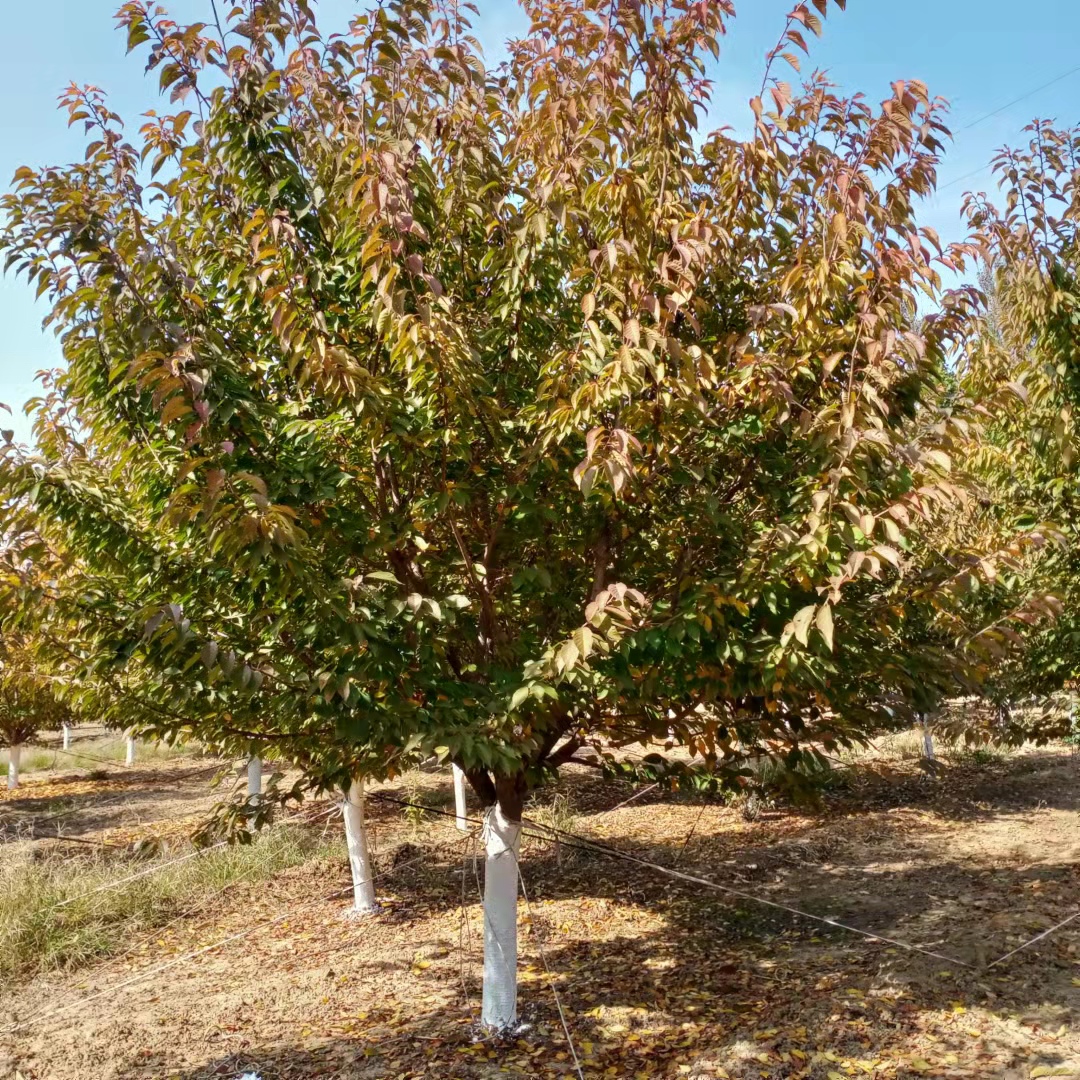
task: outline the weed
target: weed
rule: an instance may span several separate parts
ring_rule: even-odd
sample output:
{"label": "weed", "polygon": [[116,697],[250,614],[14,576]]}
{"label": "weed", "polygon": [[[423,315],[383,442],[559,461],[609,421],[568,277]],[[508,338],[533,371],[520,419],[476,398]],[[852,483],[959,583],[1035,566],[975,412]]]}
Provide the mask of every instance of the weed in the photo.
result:
{"label": "weed", "polygon": [[[545,829],[549,829],[556,833],[578,833],[578,818],[566,794],[557,792],[543,803],[537,804],[529,809],[529,819]],[[578,852],[578,848],[567,848],[555,838],[552,843],[558,865],[562,864]]]}
{"label": "weed", "polygon": [[403,800],[408,804],[402,808],[402,816],[415,836],[420,827],[428,818],[428,810],[440,809],[440,803],[436,793],[423,785],[420,771],[408,773],[403,779]]}
{"label": "weed", "polygon": [[[28,745],[23,747],[20,760],[20,773],[25,773],[56,768],[57,764],[57,754],[49,748]],[[0,756],[0,768],[6,773],[9,757],[8,751],[4,751]]]}
{"label": "weed", "polygon": [[[123,762],[126,757],[126,738],[112,734],[106,734],[98,737],[80,740],[70,752],[65,752],[57,746],[24,746],[20,761],[20,772],[24,774],[40,771],[60,769],[68,770],[92,768],[94,761]],[[201,752],[199,747],[188,745],[172,745],[161,742],[137,742],[136,747],[136,761],[145,763],[192,756]],[[0,752],[0,770],[6,772],[8,761],[8,751]]]}
{"label": "weed", "polygon": [[1003,762],[1006,755],[1001,751],[984,747],[971,747],[957,746],[949,749],[947,753],[951,763],[955,765],[966,765],[976,767],[985,767]]}
{"label": "weed", "polygon": [[1069,724],[1069,731],[1063,740],[1067,745],[1071,747],[1074,753],[1080,753],[1080,715],[1074,703],[1070,703],[1068,714]]}
{"label": "weed", "polygon": [[[794,767],[781,757],[762,757],[751,763],[751,775],[750,790],[758,795],[764,804],[775,798],[781,798],[796,802],[814,802],[823,795],[850,787],[849,768],[836,768],[828,761],[812,755],[804,755]],[[744,809],[744,816],[750,808],[748,804]]]}

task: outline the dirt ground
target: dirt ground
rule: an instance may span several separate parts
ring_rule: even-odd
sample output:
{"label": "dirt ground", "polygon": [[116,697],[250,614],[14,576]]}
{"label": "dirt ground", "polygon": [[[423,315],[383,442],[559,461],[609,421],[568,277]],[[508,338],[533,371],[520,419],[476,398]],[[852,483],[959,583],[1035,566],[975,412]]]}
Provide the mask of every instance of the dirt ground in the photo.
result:
{"label": "dirt ground", "polygon": [[[770,809],[748,822],[740,809],[650,790],[620,808],[638,789],[575,772],[540,802],[562,793],[575,816],[564,828],[647,861],[829,920],[823,923],[600,853],[527,839],[522,859],[521,1032],[501,1046],[477,1039],[482,932],[475,836],[460,834],[444,816],[408,821],[399,805],[369,803],[383,912],[366,920],[346,920],[348,871],[344,861],[312,861],[260,886],[235,885],[216,902],[135,943],[126,957],[0,989],[0,1075],[33,1080],[204,1080],[253,1073],[262,1080],[387,1080],[576,1077],[599,1078],[750,1078],[943,1077],[1009,1078],[1080,1075],[1080,918],[998,965],[991,962],[1080,910],[1080,758],[1061,748],[944,767],[936,778],[899,762],[832,795],[819,812]],[[220,795],[209,790],[205,763],[179,760],[92,781],[39,774],[0,806],[9,843],[38,843],[56,799],[63,799],[70,836],[163,835],[193,821]],[[434,773],[374,792],[451,807],[448,777]],[[835,926],[835,921],[893,941],[875,940]]]}

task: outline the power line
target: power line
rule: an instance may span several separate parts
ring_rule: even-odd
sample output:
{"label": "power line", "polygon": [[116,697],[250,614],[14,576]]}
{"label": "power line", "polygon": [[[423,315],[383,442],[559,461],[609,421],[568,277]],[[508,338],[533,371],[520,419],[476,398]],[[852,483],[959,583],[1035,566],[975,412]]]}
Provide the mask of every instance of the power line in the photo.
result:
{"label": "power line", "polygon": [[1080,917],[1080,910],[1071,916],[1046,930],[1014,949],[988,964],[987,969],[991,968],[999,964],[1047,937]]}
{"label": "power line", "polygon": [[1005,104],[987,113],[966,125],[957,129],[959,131],[966,131],[1007,110],[1013,106],[1062,81],[1072,75],[1080,71],[1080,65],[1076,66],[1035,88],[1024,93]]}
{"label": "power line", "polygon": [[[1052,79],[1026,92],[997,108],[956,129],[957,133],[969,130],[996,116],[1073,75],[1080,71],[1080,64]],[[985,171],[989,166],[982,166],[939,186],[936,190],[940,192],[952,187]]]}
{"label": "power line", "polygon": [[937,187],[936,190],[938,193],[988,170],[989,166],[981,166],[974,170]]}

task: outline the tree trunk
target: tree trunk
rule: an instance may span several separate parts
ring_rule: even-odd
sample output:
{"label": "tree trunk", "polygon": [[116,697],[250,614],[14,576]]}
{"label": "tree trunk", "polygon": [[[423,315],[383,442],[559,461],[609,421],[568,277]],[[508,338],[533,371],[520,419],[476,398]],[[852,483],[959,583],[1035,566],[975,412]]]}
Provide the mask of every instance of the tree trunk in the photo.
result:
{"label": "tree trunk", "polygon": [[135,739],[132,735],[128,735],[126,741],[126,753],[125,762],[129,767],[135,763]]}
{"label": "tree trunk", "polygon": [[487,1030],[504,1032],[514,1027],[517,1020],[517,911],[518,867],[523,799],[523,777],[497,784],[499,799],[485,814],[486,857],[484,899],[484,965],[481,1024]]}
{"label": "tree trunk", "polygon": [[466,780],[464,772],[456,764],[452,766],[453,783],[455,799],[456,825],[459,830],[466,832],[470,831],[467,819],[466,796],[465,786]]}
{"label": "tree trunk", "polygon": [[262,793],[262,764],[261,760],[258,756],[254,756],[249,759],[247,766],[247,793],[249,799]]}
{"label": "tree trunk", "polygon": [[65,723],[63,726],[63,739],[62,748],[66,751],[70,749],[71,735],[71,726]]}
{"label": "tree trunk", "polygon": [[352,875],[354,896],[353,912],[357,914],[369,914],[377,911],[372,868],[364,819],[363,780],[353,780],[344,807],[344,818],[347,844]]}
{"label": "tree trunk", "polygon": [[925,714],[920,714],[920,725],[922,730],[924,755],[929,762],[935,762],[936,759],[933,742],[931,725]]}
{"label": "tree trunk", "polygon": [[21,757],[21,745],[17,744],[9,747],[8,788],[13,789],[17,788],[19,784],[19,772]]}

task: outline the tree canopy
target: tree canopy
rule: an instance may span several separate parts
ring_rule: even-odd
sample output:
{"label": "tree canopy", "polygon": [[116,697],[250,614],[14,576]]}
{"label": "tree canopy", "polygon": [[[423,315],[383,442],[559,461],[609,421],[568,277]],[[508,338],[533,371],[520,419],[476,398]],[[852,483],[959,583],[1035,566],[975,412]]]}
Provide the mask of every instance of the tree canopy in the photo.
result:
{"label": "tree canopy", "polygon": [[[1077,532],[1076,409],[1080,402],[1077,360],[1080,294],[1076,287],[1078,194],[1076,180],[1080,134],[1035,121],[1027,148],[1004,148],[993,161],[1002,196],[972,195],[965,202],[974,242],[983,260],[982,284],[987,300],[970,326],[969,347],[964,351],[961,375],[968,392],[982,402],[987,414],[979,442],[971,447],[971,469],[1003,527],[1020,536],[1051,521],[1056,542],[1028,566],[1019,584],[1055,597],[1057,618],[1032,625],[1025,634],[1012,633],[1014,649],[987,685],[987,692],[1003,703],[1033,694],[1041,697],[1072,686],[1080,672],[1080,629],[1075,618],[1080,557]],[[1060,710],[1041,719],[1046,732],[1061,726]],[[1014,733],[1021,737],[1031,731],[1021,725]]]}
{"label": "tree canopy", "polygon": [[[214,738],[278,741],[321,783],[339,779],[351,754],[376,775],[430,751],[458,761],[487,799],[501,783],[515,803],[527,784],[592,741],[632,741],[668,733],[712,764],[755,750],[842,744],[906,716],[917,687],[954,678],[957,663],[940,648],[895,648],[905,626],[957,618],[941,582],[987,571],[984,552],[959,549],[917,559],[912,537],[951,512],[964,494],[950,476],[950,451],[965,426],[942,401],[941,373],[963,312],[916,315],[952,258],[915,218],[915,201],[932,189],[944,129],[940,106],[919,82],[897,83],[880,109],[839,94],[818,74],[798,94],[767,70],[752,139],[698,131],[710,99],[705,60],[717,53],[729,5],[682,2],[606,9],[591,2],[528,4],[532,26],[501,68],[487,69],[459,4],[401,0],[357,15],[349,35],[322,37],[307,3],[278,1],[238,7],[223,26],[179,26],[141,2],[123,5],[120,19],[182,111],[150,118],[132,143],[99,90],[71,88],[64,103],[92,138],[80,165],[21,171],[4,203],[6,262],[47,296],[66,362],[38,410],[39,454],[5,450],[8,531],[34,539],[20,555],[68,569],[50,577],[49,608],[73,673],[127,684],[115,707],[133,699],[159,734],[197,728]],[[783,45],[818,27],[818,15],[800,4]]]}
{"label": "tree canopy", "polygon": [[11,748],[31,740],[41,731],[54,730],[71,720],[71,711],[63,702],[52,680],[36,667],[34,656],[25,643],[9,635],[4,635],[0,640],[0,746]]}

